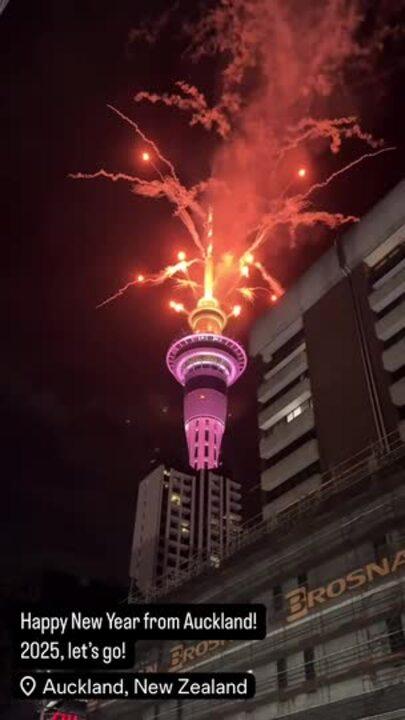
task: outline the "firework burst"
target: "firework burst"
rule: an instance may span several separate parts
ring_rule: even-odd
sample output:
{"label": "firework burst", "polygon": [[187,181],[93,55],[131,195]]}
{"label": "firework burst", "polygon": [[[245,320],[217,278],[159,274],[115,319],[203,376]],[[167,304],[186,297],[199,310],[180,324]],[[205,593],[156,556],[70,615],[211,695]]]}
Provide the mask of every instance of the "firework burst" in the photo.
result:
{"label": "firework burst", "polygon": [[[102,169],[92,173],[74,173],[71,177],[84,180],[99,178],[127,184],[133,193],[151,199],[166,198],[173,208],[173,213],[185,227],[193,244],[193,252],[180,251],[172,264],[151,274],[143,271],[98,306],[105,306],[134,286],[157,285],[171,281],[175,295],[167,302],[171,309],[192,318],[195,308],[205,304],[219,306],[225,320],[239,316],[243,302],[251,303],[260,294],[264,294],[270,304],[276,302],[285,291],[266,261],[267,248],[287,236],[293,246],[299,235],[319,224],[332,231],[358,219],[355,215],[329,211],[315,204],[316,193],[362,162],[392,149],[363,129],[355,115],[331,116],[318,110],[333,107],[332,99],[337,88],[344,83],[344,70],[355,65],[370,68],[383,39],[390,36],[390,27],[384,24],[361,46],[356,39],[363,20],[360,1],[321,0],[303,5],[295,0],[219,0],[188,33],[191,38],[190,53],[194,61],[217,54],[224,59],[217,102],[211,106],[203,93],[188,82],[178,81],[174,92],[161,94],[143,90],[136,93],[134,100],[172,107],[189,114],[190,124],[217,132],[223,143],[215,155],[210,176],[194,186],[186,187],[173,164],[136,122],[113,106],[108,107],[131,127],[142,146],[138,160],[149,168],[147,177]],[[303,164],[320,152],[338,155],[344,143],[351,143],[356,157],[324,177],[317,177],[312,162],[309,168]],[[132,40],[144,37],[157,40],[158,31],[142,29],[132,31]],[[256,83],[249,81],[253,70],[258,79]],[[366,152],[358,151],[361,144],[368,146]],[[317,113],[309,111],[317,104]]]}

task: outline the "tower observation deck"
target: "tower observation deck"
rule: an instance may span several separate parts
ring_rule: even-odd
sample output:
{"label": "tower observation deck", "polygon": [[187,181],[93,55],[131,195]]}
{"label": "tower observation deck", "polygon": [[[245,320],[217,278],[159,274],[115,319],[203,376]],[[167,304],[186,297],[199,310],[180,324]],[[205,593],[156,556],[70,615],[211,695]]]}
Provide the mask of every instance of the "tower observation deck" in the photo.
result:
{"label": "tower observation deck", "polygon": [[210,469],[218,467],[221,445],[227,418],[227,389],[238,379],[245,369],[247,362],[246,354],[239,343],[221,334],[203,333],[198,332],[186,336],[175,342],[170,348],[167,355],[167,364],[169,369],[184,389],[184,424],[188,447],[190,465],[197,470],[206,468]]}
{"label": "tower observation deck", "polygon": [[170,346],[166,360],[169,370],[184,388],[184,424],[188,448],[190,466],[197,470],[217,468],[219,464],[221,445],[227,418],[227,390],[243,373],[247,364],[247,357],[242,345],[222,334],[228,318],[213,294],[213,261],[210,249],[205,257],[205,271],[204,296],[198,300],[196,308],[188,315],[188,322],[193,332],[176,341]]}

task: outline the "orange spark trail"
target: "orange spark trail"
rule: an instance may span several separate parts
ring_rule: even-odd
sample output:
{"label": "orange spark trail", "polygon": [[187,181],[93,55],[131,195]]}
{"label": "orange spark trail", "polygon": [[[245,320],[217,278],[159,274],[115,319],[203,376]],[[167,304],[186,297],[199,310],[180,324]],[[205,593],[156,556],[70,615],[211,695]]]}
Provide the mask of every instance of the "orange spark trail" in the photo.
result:
{"label": "orange spark trail", "polygon": [[[237,288],[236,290],[240,295],[251,303],[253,303],[256,297],[259,293],[263,293],[266,295],[271,297],[276,293],[267,287],[258,286],[256,287],[247,287]],[[281,296],[284,292],[283,290],[281,293],[277,294],[277,298]]]}
{"label": "orange spark trail", "polygon": [[307,198],[314,190],[325,187],[331,183],[335,178],[362,162],[366,159],[370,158],[375,157],[383,153],[393,151],[397,148],[391,145],[390,147],[385,147],[381,149],[371,153],[366,153],[356,159],[333,173],[324,181],[312,185],[306,193],[302,197]]}
{"label": "orange spark trail", "polygon": [[279,160],[283,158],[286,153],[298,147],[304,143],[309,142],[323,138],[330,140],[330,148],[332,153],[336,154],[340,151],[343,139],[348,139],[355,138],[362,141],[372,147],[375,148],[382,146],[382,141],[376,139],[369,133],[364,132],[359,125],[358,119],[354,116],[329,119],[322,119],[306,118],[302,119],[294,126],[287,127],[287,137],[280,150],[279,156]]}
{"label": "orange spark trail", "polygon": [[256,230],[256,234],[252,243],[247,250],[253,252],[260,248],[268,239],[272,231],[278,226],[286,226],[292,239],[298,227],[308,227],[320,223],[331,229],[333,229],[348,222],[357,222],[358,218],[351,215],[346,216],[340,213],[331,213],[327,211],[309,209],[309,203],[305,200],[304,196],[298,195],[292,197],[279,199],[279,207],[275,206],[274,210],[264,215],[261,220],[259,227]]}
{"label": "orange spark trail", "polygon": [[[179,292],[192,292],[198,302],[217,304],[228,318],[239,314],[242,306],[229,304],[237,298],[252,302],[256,293],[265,292],[274,303],[285,291],[266,265],[264,257],[254,258],[252,253],[260,249],[264,256],[266,242],[277,248],[290,237],[290,248],[299,240],[306,241],[303,231],[319,224],[330,230],[358,220],[353,214],[333,213],[311,203],[312,194],[365,160],[393,150],[364,129],[352,111],[356,103],[350,103],[351,87],[345,87],[346,78],[370,74],[385,39],[393,36],[383,16],[384,34],[378,19],[370,31],[366,26],[362,0],[314,0],[302,4],[302,13],[296,13],[298,0],[218,0],[203,10],[201,18],[185,29],[189,40],[188,56],[195,60],[206,57],[214,58],[213,66],[221,67],[214,104],[191,82],[178,81],[172,93],[159,93],[140,90],[134,96],[135,102],[159,103],[189,113],[189,124],[217,132],[211,176],[190,187],[183,186],[173,164],[133,120],[111,104],[107,107],[132,128],[146,146],[144,152],[155,173],[151,179],[105,171],[71,174],[76,179],[106,178],[113,182],[126,181],[134,194],[153,199],[167,198],[198,250],[199,257],[189,261],[175,253],[180,262],[128,283],[98,307],[109,303],[135,284],[158,284],[171,280]],[[346,141],[366,144],[371,149],[321,180],[317,177],[316,157],[340,154]],[[157,39],[157,33],[142,28],[134,32],[133,38]],[[174,298],[169,305],[175,312],[190,312]],[[346,98],[344,116],[340,116],[342,96]],[[157,23],[163,29],[167,22]]]}
{"label": "orange spark trail", "polygon": [[165,176],[153,165],[155,170],[159,176],[159,180],[147,180],[121,172],[115,173],[101,169],[93,173],[70,173],[69,177],[76,179],[91,179],[102,177],[115,182],[121,180],[132,183],[132,192],[146,197],[157,198],[164,196],[176,207],[175,213],[181,220],[187,229],[198,249],[203,255],[205,251],[195,223],[190,213],[194,213],[199,220],[205,220],[206,214],[196,197],[207,187],[207,182],[201,182],[189,189],[185,188],[180,181],[173,165],[161,152],[155,142],[146,136],[137,123],[113,106],[107,105],[110,109],[131,126],[142,139],[146,143],[152,148],[158,159],[170,170],[170,175]]}
{"label": "orange spark trail", "polygon": [[110,109],[122,119],[135,129],[136,133],[141,137],[144,142],[151,146],[159,159],[163,163],[168,167],[173,177],[179,182],[173,164],[163,155],[154,141],[147,137],[136,122],[127,116],[118,109],[108,103],[107,106]]}
{"label": "orange spark trail", "polygon": [[99,177],[103,177],[115,182],[122,180],[124,181],[138,183],[143,185],[146,181],[140,178],[126,174],[121,172],[115,173],[110,172],[103,169],[101,169],[93,173],[84,173],[80,172],[74,173],[69,173],[68,176],[73,179],[94,179]]}
{"label": "orange spark trail", "polygon": [[159,102],[169,107],[175,107],[183,111],[192,112],[190,123],[191,127],[200,123],[205,129],[210,130],[216,126],[219,134],[223,137],[227,136],[231,129],[230,124],[220,106],[210,108],[203,93],[193,86],[183,81],[177,81],[175,84],[183,94],[183,96],[178,93],[169,94],[165,93],[160,94],[146,91],[140,91],[134,97],[135,102],[147,101],[154,104]]}
{"label": "orange spark trail", "polygon": [[[187,275],[190,267],[191,267],[196,263],[202,262],[199,258],[194,258],[188,261],[183,260],[173,265],[169,265],[159,272],[157,273],[145,276],[143,275],[138,275],[136,279],[128,283],[111,296],[109,297],[98,305],[95,307],[98,309],[108,304],[124,294],[132,286],[140,284],[144,285],[148,284],[155,285],[163,284],[166,280],[171,279],[179,273],[183,273]],[[193,281],[186,279],[176,278],[176,282],[187,287],[192,287]]]}
{"label": "orange spark trail", "polygon": [[277,297],[281,297],[284,293],[284,290],[280,284],[266,269],[260,262],[254,262],[255,266],[258,270],[264,279],[267,283],[270,289]]}
{"label": "orange spark trail", "polygon": [[117,299],[125,293],[130,287],[134,286],[138,282],[135,280],[128,283],[117,291],[116,293],[100,303],[96,306],[96,309],[99,309],[103,307]]}

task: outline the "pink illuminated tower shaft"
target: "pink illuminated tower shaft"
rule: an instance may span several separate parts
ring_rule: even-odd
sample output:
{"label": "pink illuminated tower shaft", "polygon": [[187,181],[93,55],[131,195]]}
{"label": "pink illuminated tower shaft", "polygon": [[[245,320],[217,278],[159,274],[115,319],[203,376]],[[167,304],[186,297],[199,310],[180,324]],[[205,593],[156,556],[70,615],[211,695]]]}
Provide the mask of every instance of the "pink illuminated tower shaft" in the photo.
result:
{"label": "pink illuminated tower shaft", "polygon": [[247,362],[246,354],[241,345],[218,332],[225,323],[223,314],[213,300],[209,303],[205,299],[190,317],[190,324],[198,330],[173,343],[167,354],[167,366],[174,376],[184,387],[184,424],[188,447],[190,465],[197,470],[217,468],[219,464],[221,447],[227,416],[227,390],[240,376],[244,372]]}

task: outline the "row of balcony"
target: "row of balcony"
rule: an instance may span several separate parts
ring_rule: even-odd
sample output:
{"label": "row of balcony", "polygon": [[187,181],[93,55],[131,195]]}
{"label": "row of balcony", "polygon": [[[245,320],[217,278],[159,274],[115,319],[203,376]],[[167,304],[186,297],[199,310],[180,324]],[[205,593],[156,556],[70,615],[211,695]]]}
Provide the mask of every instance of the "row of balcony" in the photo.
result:
{"label": "row of balcony", "polygon": [[395,306],[392,310],[385,315],[376,322],[375,327],[377,336],[381,341],[386,342],[402,330],[405,326],[405,298],[400,304]]}
{"label": "row of balcony", "polygon": [[[300,438],[310,433],[315,427],[314,413],[311,404],[311,388],[309,378],[304,375],[308,368],[308,360],[304,340],[285,358],[277,366],[270,369],[265,375],[265,379],[259,388],[258,401],[269,404],[259,413],[259,426],[262,432],[262,438],[260,442],[260,455],[263,460],[270,461],[273,457],[275,462],[262,473],[261,482],[263,490],[268,491],[278,487],[319,460],[319,452],[317,440],[313,437],[297,447]],[[263,508],[265,517],[286,507],[291,501],[316,488],[320,481],[320,476],[315,473],[312,477],[306,477],[295,487],[282,493]],[[289,446],[293,446],[287,455],[283,451],[288,452]]]}
{"label": "row of balcony", "polygon": [[258,393],[258,398],[261,403],[267,402],[270,399],[282,391],[282,389],[302,374],[308,367],[308,361],[305,349],[305,343],[301,343],[286,359],[275,368],[269,371],[265,375],[265,381],[260,385]]}
{"label": "row of balcony", "polygon": [[405,294],[405,258],[397,264],[398,265],[380,279],[369,296],[370,306],[374,312],[379,313],[386,307],[395,301],[399,297]]}
{"label": "row of balcony", "polygon": [[[312,438],[278,462],[264,471],[261,478],[262,482],[262,488],[267,491],[275,489],[288,480],[316,463],[319,459],[319,450],[316,438]],[[294,490],[295,494],[298,491]]]}
{"label": "row of balcony", "polygon": [[[313,408],[308,406],[299,413],[289,422],[285,419],[271,429],[270,433],[265,435],[260,442],[260,456],[264,459],[269,459],[291,444],[299,438],[315,427],[315,421]],[[292,415],[295,415],[293,410]],[[299,405],[298,408],[303,407]]]}
{"label": "row of balcony", "polygon": [[311,394],[311,390],[309,378],[305,378],[297,383],[284,394],[259,413],[259,428],[262,430],[267,430],[284,418],[298,406],[310,398]]}
{"label": "row of balcony", "polygon": [[[382,354],[382,360],[385,370],[390,374],[396,373],[405,365],[405,338],[401,332],[405,327],[405,258],[402,258],[374,283],[372,291],[369,296],[370,307],[375,313],[380,313],[394,303],[394,307],[376,321],[375,326],[377,337],[384,343],[391,341]],[[398,408],[405,407],[405,376],[392,381],[389,390],[392,402]],[[399,422],[399,434],[405,440],[405,420]]]}

